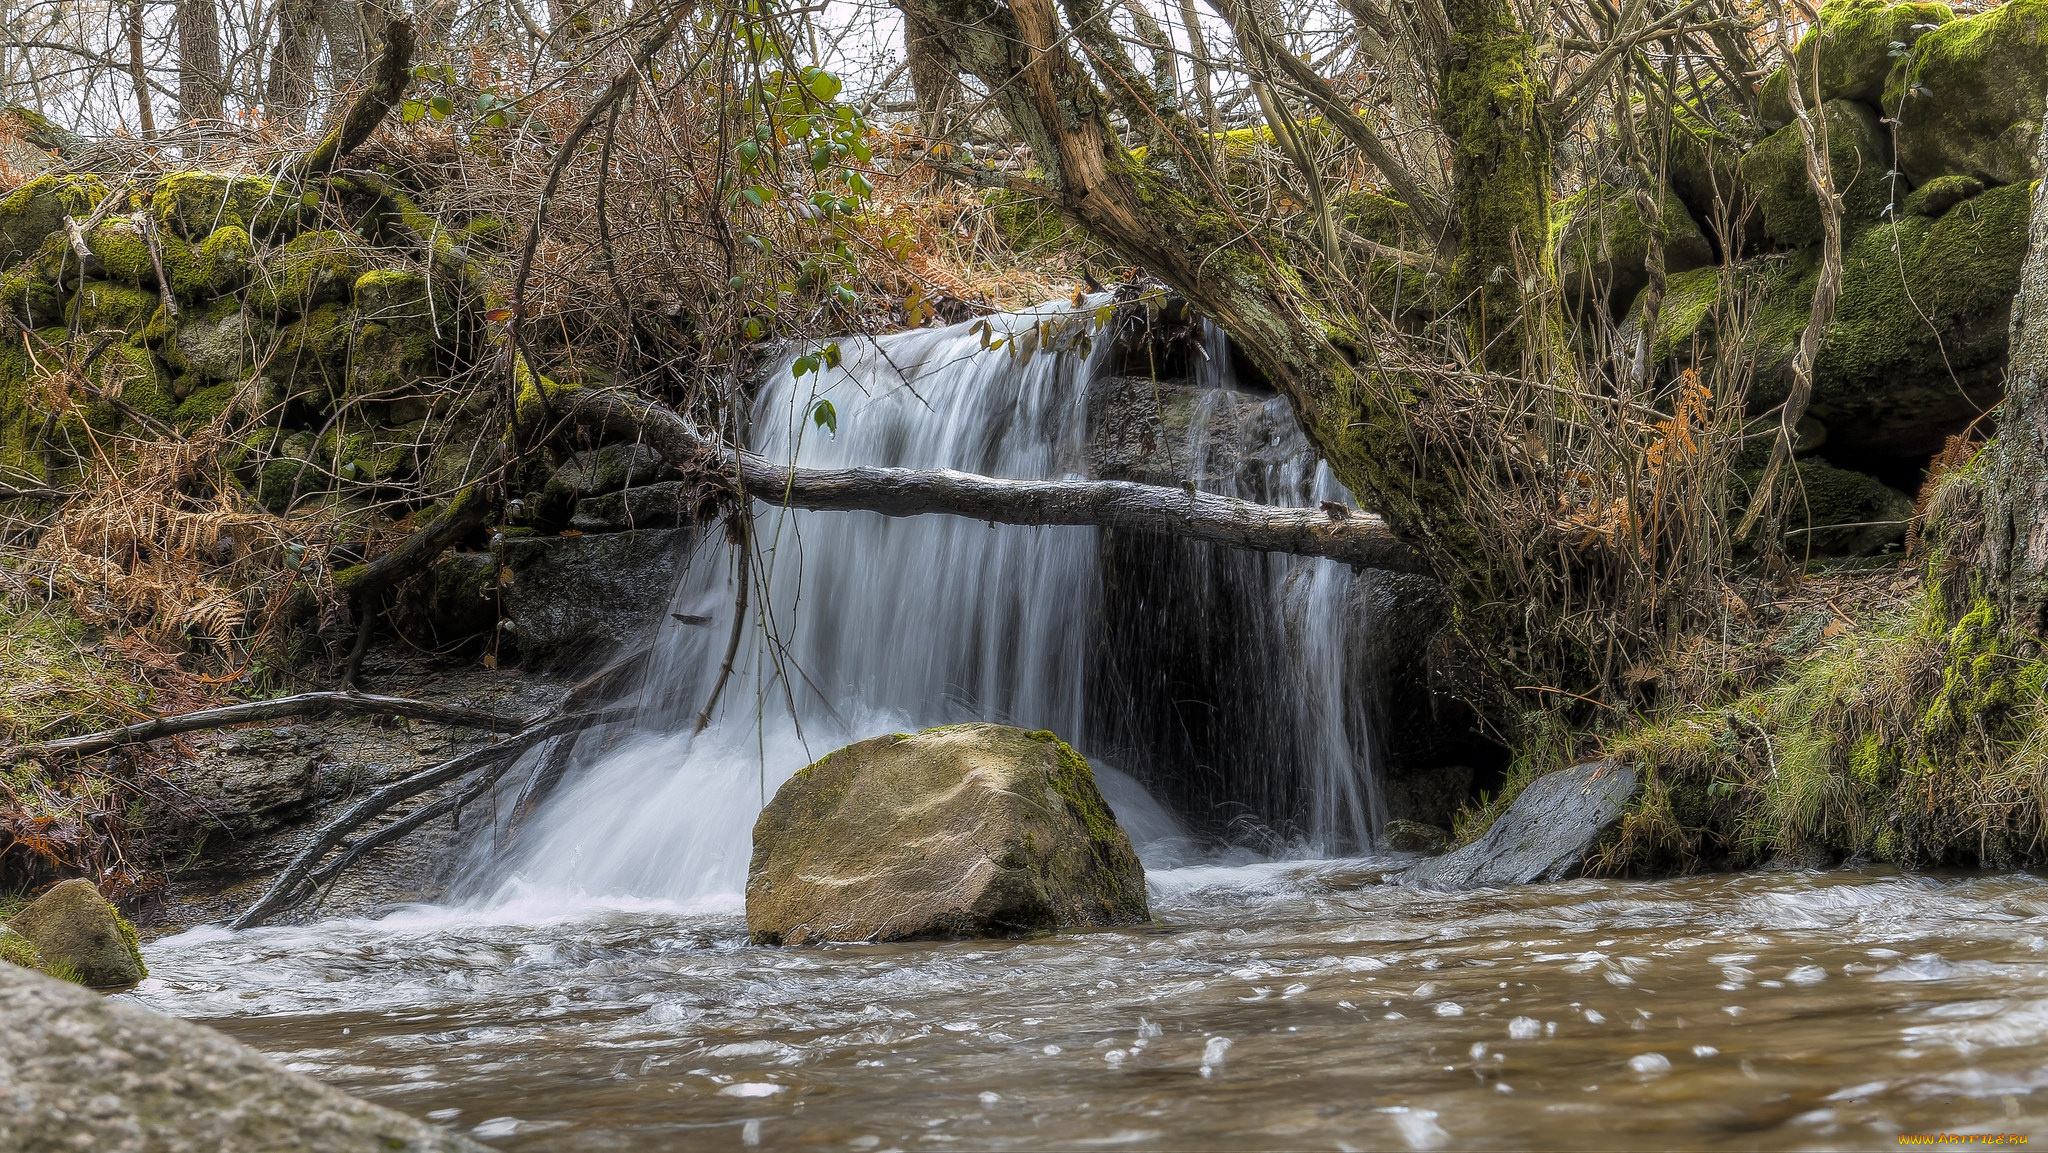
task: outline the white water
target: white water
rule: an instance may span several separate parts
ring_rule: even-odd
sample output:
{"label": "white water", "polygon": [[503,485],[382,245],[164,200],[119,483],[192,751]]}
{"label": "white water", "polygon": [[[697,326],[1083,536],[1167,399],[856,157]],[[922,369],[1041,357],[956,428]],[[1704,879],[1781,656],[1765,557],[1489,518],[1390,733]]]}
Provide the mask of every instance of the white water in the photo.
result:
{"label": "white water", "polygon": [[[721,534],[710,534],[682,574],[639,701],[643,715],[632,736],[579,746],[564,784],[507,851],[478,860],[457,896],[485,905],[545,893],[666,900],[694,907],[732,905],[744,890],[752,823],[762,804],[797,769],[840,745],[875,734],[981,719],[1056,731],[1088,751],[1086,696],[1101,588],[1097,529],[997,526],[942,515],[894,519],[867,513],[801,513],[757,504],[755,586],[738,662],[706,732],[692,737],[693,721],[716,680],[734,611],[735,561]],[[759,453],[816,468],[865,464],[961,470],[1022,480],[1086,476],[1087,390],[1112,342],[1098,338],[1091,353],[986,351],[981,335],[962,325],[843,344],[844,367],[796,382],[784,364],[771,371],[753,413],[751,441]],[[1330,562],[1231,555],[1228,575],[1269,606],[1254,639],[1284,667],[1244,671],[1274,680],[1267,729],[1293,736],[1270,771],[1299,773],[1312,799],[1297,849],[1311,856],[1365,844],[1378,820],[1359,688],[1345,685],[1343,616],[1351,570]],[[1194,859],[1197,849],[1176,817],[1097,757],[1104,790],[1154,868]],[[1283,466],[1236,495],[1295,503],[1316,495],[1344,495],[1314,465],[1289,416]],[[990,318],[996,335],[1027,330],[1046,317],[1086,323],[1062,307]],[[1219,339],[1202,384],[1230,386]],[[1196,478],[1210,473],[1208,440],[1198,433],[1190,453]],[[810,418],[819,398],[837,411],[836,437]]]}

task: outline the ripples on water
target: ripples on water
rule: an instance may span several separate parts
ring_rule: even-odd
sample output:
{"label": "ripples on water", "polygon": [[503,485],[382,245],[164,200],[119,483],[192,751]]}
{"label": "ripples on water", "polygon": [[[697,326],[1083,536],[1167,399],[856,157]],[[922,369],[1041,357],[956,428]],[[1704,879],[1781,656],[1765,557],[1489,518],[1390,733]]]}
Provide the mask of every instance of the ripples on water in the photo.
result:
{"label": "ripples on water", "polygon": [[415,908],[382,919],[250,931],[195,930],[148,946],[153,977],[134,994],[153,1008],[213,1024],[326,1081],[511,1149],[570,1150],[818,1146],[844,1148],[1577,1148],[1896,1148],[1899,1132],[2048,1132],[2042,1043],[2048,1039],[2048,884],[2028,874],[1942,878],[1872,870],[1552,885],[1444,896],[1377,883],[1387,860],[1184,867],[1150,874],[1156,925],[1030,939],[791,949],[748,947],[736,896],[698,905],[580,901],[516,892],[487,912]]}

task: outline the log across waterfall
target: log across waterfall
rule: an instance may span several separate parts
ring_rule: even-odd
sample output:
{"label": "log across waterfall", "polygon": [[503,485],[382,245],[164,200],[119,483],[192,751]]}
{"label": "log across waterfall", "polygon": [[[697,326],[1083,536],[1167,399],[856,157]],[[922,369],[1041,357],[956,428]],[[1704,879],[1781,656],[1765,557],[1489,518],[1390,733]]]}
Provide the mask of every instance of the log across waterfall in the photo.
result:
{"label": "log across waterfall", "polygon": [[[1351,567],[1325,558],[1245,553],[1212,543],[1190,546],[1251,558],[1224,576],[1239,607],[1226,618],[1183,625],[1240,632],[1246,665],[1213,671],[1257,683],[1237,704],[1236,728],[1259,734],[1266,747],[1215,752],[1244,763],[1167,763],[1137,730],[1105,724],[1098,702],[1131,692],[1131,680],[1105,681],[1104,558],[1115,530],[1058,521],[1035,528],[956,516],[885,516],[873,511],[815,512],[757,502],[750,607],[735,670],[704,733],[691,733],[723,658],[740,570],[722,536],[702,542],[681,577],[640,691],[641,721],[630,736],[584,737],[558,790],[511,842],[471,868],[466,895],[476,900],[507,883],[687,901],[738,892],[744,882],[752,818],[787,775],[837,746],[868,735],[976,719],[1060,732],[1107,769],[1105,791],[1147,811],[1162,844],[1177,828],[1117,766],[1166,799],[1201,798],[1203,810],[1179,813],[1180,832],[1256,825],[1269,846],[1323,854],[1363,848],[1379,820],[1368,698],[1343,642],[1352,612]],[[978,334],[962,326],[846,343],[843,367],[797,380],[783,364],[769,370],[752,417],[752,454],[787,476],[847,476],[851,470],[946,470],[1051,490],[1089,477],[1089,402],[1107,353],[1011,356],[984,350]],[[1189,504],[1216,509],[1296,505],[1370,526],[1317,471],[1296,433],[1290,474],[1200,495]],[[1204,794],[1179,776],[1251,783],[1226,797]],[[836,436],[810,419],[821,398],[837,411]],[[1042,313],[992,318],[998,327],[1035,325]],[[1124,653],[1124,671],[1171,651]]]}

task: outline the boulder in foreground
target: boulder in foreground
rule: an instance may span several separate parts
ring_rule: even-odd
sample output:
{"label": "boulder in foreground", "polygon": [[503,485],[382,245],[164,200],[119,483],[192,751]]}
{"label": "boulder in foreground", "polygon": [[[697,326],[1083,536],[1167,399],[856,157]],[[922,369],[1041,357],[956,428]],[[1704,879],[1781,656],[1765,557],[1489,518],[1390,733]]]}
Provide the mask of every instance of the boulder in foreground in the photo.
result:
{"label": "boulder in foreground", "polygon": [[780,788],[755,825],[746,905],[749,930],[755,943],[779,944],[997,935],[1074,926],[1131,924],[1149,921],[1142,866],[1097,787],[1087,762],[1053,734],[991,724],[964,724],[909,734],[884,735],[841,748],[796,774]]}
{"label": "boulder in foreground", "polygon": [[1419,863],[1400,875],[1400,882],[1436,889],[1461,889],[1524,884],[1538,879],[1557,880],[1573,873],[1638,791],[1637,769],[1608,761],[1596,761],[1545,775],[1532,781],[1480,839],[1449,854]]}
{"label": "boulder in foreground", "polygon": [[44,971],[96,988],[123,988],[134,985],[147,976],[134,931],[88,880],[74,878],[54,885],[8,922],[8,927],[32,943]]}
{"label": "boulder in foreground", "polygon": [[481,1145],[289,1071],[252,1049],[212,1030],[93,993],[18,966],[0,965],[0,1150],[93,1150],[97,1153],[191,1153],[297,1151],[388,1153],[482,1153]]}

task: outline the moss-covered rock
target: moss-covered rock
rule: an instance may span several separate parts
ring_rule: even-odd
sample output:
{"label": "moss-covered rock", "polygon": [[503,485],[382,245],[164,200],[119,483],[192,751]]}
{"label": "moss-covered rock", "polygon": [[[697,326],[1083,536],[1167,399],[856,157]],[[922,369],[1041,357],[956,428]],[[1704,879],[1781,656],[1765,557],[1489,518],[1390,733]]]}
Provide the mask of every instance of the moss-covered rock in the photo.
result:
{"label": "moss-covered rock", "polygon": [[[1562,221],[1557,242],[1557,268],[1566,299],[1581,310],[1603,300],[1615,314],[1624,313],[1648,281],[1646,266],[1650,238],[1632,190],[1604,184],[1584,191],[1559,204],[1555,216]],[[1667,189],[1662,196],[1660,223],[1667,276],[1711,264],[1713,253],[1704,234],[1683,203]]]}
{"label": "moss-covered rock", "polygon": [[[1787,126],[1772,134],[1745,155],[1739,167],[1743,183],[1760,207],[1766,237],[1783,247],[1794,248],[1817,243],[1823,238],[1819,205],[1808,179],[1803,142],[1797,126]],[[1830,165],[1847,220],[1877,219],[1891,202],[1895,182],[1888,178],[1890,147],[1887,135],[1870,107],[1837,99],[1822,106]],[[1900,183],[1896,189],[1902,196],[1906,188]]]}
{"label": "moss-covered rock", "polygon": [[249,308],[268,314],[299,314],[322,304],[346,301],[363,270],[356,249],[360,243],[333,229],[299,234],[262,262],[246,297]]}
{"label": "moss-covered rock", "polygon": [[1142,866],[1097,787],[1087,762],[1054,735],[983,723],[872,738],[829,754],[787,781],[757,820],[747,891],[748,927],[756,943],[779,944],[1007,934],[1073,926],[1141,923],[1149,919]]}
{"label": "moss-covered rock", "polygon": [[411,476],[417,468],[419,427],[397,429],[379,428],[345,433],[330,429],[319,438],[314,447],[315,457],[345,482],[370,485],[395,481]]}
{"label": "moss-covered rock", "polygon": [[267,509],[281,515],[309,496],[325,491],[331,485],[326,470],[315,461],[314,438],[311,432],[300,431],[284,435],[259,435],[261,443],[251,445],[255,477],[252,495]]}
{"label": "moss-covered rock", "polygon": [[64,176],[45,174],[26,183],[0,199],[0,268],[8,268],[36,254],[50,235],[59,231],[64,215],[78,217],[90,213],[107,194],[106,185],[96,176]]}
{"label": "moss-covered rock", "polygon": [[180,365],[211,381],[230,381],[245,378],[271,337],[269,326],[258,316],[225,299],[206,309],[191,311],[181,318],[172,341]]}
{"label": "moss-covered rock", "polygon": [[[1874,554],[1902,540],[1913,511],[1912,499],[1866,474],[1836,467],[1816,457],[1794,462],[1793,495],[1784,507],[1783,522],[1787,546],[1794,556],[1804,554],[1849,556]],[[1746,507],[1751,490],[1762,479],[1763,467],[1737,470],[1734,491],[1737,507]]]}
{"label": "moss-covered rock", "polygon": [[253,235],[272,238],[295,228],[304,205],[300,195],[267,177],[203,171],[181,171],[163,175],[151,189],[150,208],[159,226],[167,233],[188,241],[201,241],[223,226],[236,225]]}
{"label": "moss-covered rock", "polygon": [[311,309],[303,317],[282,327],[277,349],[265,366],[265,375],[277,383],[284,397],[319,409],[347,394],[349,360],[357,326],[354,311],[340,304],[330,303]]}
{"label": "moss-covered rock", "polygon": [[1923,35],[1885,83],[1882,108],[1897,120],[1898,167],[1917,184],[1945,174],[1973,175],[1991,185],[2024,182],[2033,176],[2033,158],[2048,96],[2048,0],[2013,0],[1949,24]]}
{"label": "moss-covered rock", "polygon": [[1972,176],[1948,175],[1934,178],[1912,192],[1905,200],[1904,211],[1911,215],[1938,219],[1958,204],[1982,194],[1985,185]]}
{"label": "moss-covered rock", "polygon": [[129,987],[147,977],[135,931],[99,893],[89,880],[73,879],[56,884],[8,922],[9,927],[32,942],[42,961],[43,970],[95,988]]}
{"label": "moss-covered rock", "polygon": [[0,275],[0,307],[4,307],[26,327],[35,328],[46,326],[62,318],[66,294],[35,273],[34,269],[24,265]]}
{"label": "moss-covered rock", "polygon": [[145,327],[162,304],[156,292],[110,281],[88,280],[74,294],[67,307],[75,310],[78,329],[83,332],[112,331],[124,334],[138,332]]}
{"label": "moss-covered rock", "polygon": [[[1918,2],[1892,3],[1882,0],[1831,0],[1820,7],[1818,24],[1802,37],[1794,53],[1802,71],[1806,107],[1810,109],[1828,100],[1845,99],[1876,105],[1883,96],[1886,81],[1895,66],[1923,35],[1956,19],[1947,4]],[[1767,131],[1774,131],[1792,124],[1788,77],[1782,67],[1767,78],[1759,93],[1758,115]]]}
{"label": "moss-covered rock", "polygon": [[1729,106],[1684,105],[1673,110],[1667,166],[1671,191],[1691,209],[1697,221],[1719,237],[1724,247],[1740,251],[1763,236],[1761,215],[1754,197],[1745,190],[1740,175],[1741,158],[1758,136],[1757,128],[1740,112]]}

